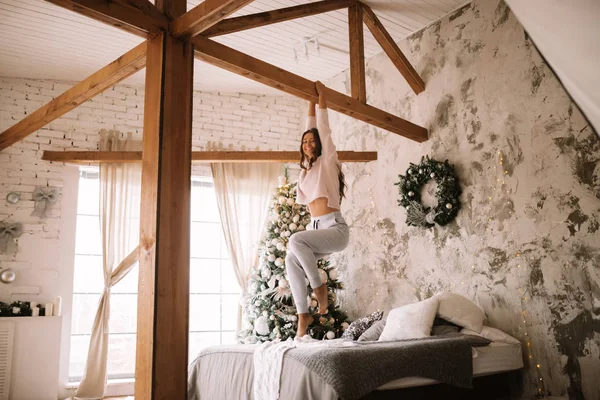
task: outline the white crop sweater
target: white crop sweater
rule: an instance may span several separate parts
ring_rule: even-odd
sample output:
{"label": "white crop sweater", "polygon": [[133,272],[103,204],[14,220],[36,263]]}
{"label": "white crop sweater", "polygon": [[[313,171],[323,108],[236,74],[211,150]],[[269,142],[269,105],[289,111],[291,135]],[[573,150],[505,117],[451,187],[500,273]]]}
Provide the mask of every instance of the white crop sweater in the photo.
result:
{"label": "white crop sweater", "polygon": [[320,155],[309,170],[302,169],[298,178],[297,195],[297,203],[305,205],[318,198],[325,197],[328,199],[328,207],[340,210],[339,180],[339,170],[340,166],[336,149],[331,137],[331,130],[329,126],[328,115],[327,109],[316,108],[316,122],[314,117],[308,117],[306,130],[316,127],[318,130],[322,148]]}

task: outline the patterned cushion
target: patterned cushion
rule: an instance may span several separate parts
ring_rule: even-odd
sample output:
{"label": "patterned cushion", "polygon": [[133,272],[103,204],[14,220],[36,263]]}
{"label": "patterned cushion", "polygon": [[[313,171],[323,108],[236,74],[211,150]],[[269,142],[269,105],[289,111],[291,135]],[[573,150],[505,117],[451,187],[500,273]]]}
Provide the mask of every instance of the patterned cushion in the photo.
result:
{"label": "patterned cushion", "polygon": [[360,318],[351,323],[347,329],[343,332],[342,338],[356,340],[368,329],[376,322],[382,319],[383,315],[383,311],[377,311],[365,317]]}

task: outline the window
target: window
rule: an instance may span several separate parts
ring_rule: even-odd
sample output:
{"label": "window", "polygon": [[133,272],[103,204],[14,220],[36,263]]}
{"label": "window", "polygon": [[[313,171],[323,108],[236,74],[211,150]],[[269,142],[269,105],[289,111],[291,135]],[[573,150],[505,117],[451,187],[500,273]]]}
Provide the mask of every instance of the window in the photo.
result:
{"label": "window", "polygon": [[[190,328],[189,347],[190,361],[202,348],[212,345],[234,343],[237,312],[240,290],[230,263],[222,232],[212,181],[208,180],[196,180],[192,182],[191,215],[190,304]],[[103,285],[101,240],[99,224],[99,188],[98,169],[86,168],[80,170],[76,234],[76,240],[69,381],[81,381],[85,366],[92,327]],[[111,289],[111,308],[108,361],[107,369],[109,379],[134,378],[137,313],[137,288],[138,270],[137,265],[125,278]]]}
{"label": "window", "polygon": [[235,333],[240,295],[241,291],[230,262],[224,238],[212,180],[192,181],[191,206],[191,230],[190,293],[190,317],[189,356],[191,361],[202,348],[213,345],[235,343]]}

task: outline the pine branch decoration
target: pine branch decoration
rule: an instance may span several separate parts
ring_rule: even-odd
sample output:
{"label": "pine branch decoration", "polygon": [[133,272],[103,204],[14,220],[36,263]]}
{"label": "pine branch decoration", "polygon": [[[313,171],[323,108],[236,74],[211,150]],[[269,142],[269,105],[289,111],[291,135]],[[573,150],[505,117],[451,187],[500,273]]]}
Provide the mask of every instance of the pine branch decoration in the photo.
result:
{"label": "pine branch decoration", "polygon": [[[459,198],[462,193],[454,168],[447,160],[443,162],[432,160],[427,156],[422,158],[419,166],[411,163],[405,175],[399,175],[399,180],[396,184],[399,189],[400,198],[397,203],[407,209],[407,225],[412,226],[419,226],[427,228],[433,227],[436,223],[441,226],[446,225],[454,219],[460,209],[460,203]],[[421,189],[430,179],[434,179],[438,186],[436,192],[437,205],[431,209],[421,204]]]}

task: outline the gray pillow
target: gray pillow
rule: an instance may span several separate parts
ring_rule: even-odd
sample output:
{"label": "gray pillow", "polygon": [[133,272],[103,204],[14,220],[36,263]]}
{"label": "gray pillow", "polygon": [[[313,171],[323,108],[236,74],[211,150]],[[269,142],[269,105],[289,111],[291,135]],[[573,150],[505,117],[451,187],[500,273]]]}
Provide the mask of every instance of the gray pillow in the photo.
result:
{"label": "gray pillow", "polygon": [[376,322],[382,319],[383,312],[377,311],[365,317],[360,318],[351,323],[341,336],[341,338],[348,339],[356,340],[368,329]]}
{"label": "gray pillow", "polygon": [[379,338],[385,326],[386,321],[382,319],[382,320],[376,322],[359,337],[357,341],[377,341]]}
{"label": "gray pillow", "polygon": [[431,332],[431,336],[444,335],[444,334],[453,333],[458,333],[459,331],[459,327],[455,325],[434,325],[432,328]]}

